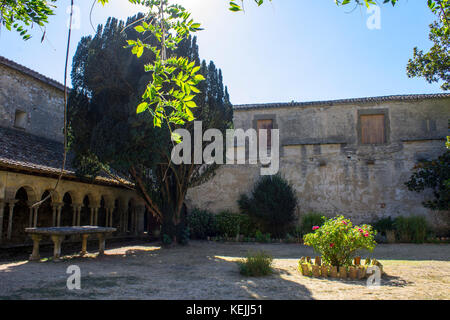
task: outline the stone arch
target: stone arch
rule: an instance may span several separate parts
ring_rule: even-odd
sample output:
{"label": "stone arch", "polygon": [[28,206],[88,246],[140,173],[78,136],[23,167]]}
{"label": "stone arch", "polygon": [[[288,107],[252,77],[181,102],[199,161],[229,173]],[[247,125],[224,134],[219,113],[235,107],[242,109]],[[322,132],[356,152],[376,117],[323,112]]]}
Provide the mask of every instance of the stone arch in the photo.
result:
{"label": "stone arch", "polygon": [[41,195],[40,199],[42,200],[44,199],[43,195],[46,193],[51,195],[51,202],[53,203],[57,203],[62,201],[60,194],[52,187],[46,187],[46,189],[45,187],[41,193],[40,191]]}
{"label": "stone arch", "polygon": [[91,210],[93,198],[88,195],[85,195],[82,202],[82,205],[80,213],[80,225],[83,226],[90,225],[91,217]]}
{"label": "stone arch", "polygon": [[[42,194],[40,201],[45,200],[44,202],[40,204],[37,210],[38,215],[37,216],[37,227],[49,227],[53,226],[53,209],[52,205],[54,196],[52,196],[50,191],[48,190]],[[46,197],[50,196],[50,198]]]}
{"label": "stone arch", "polygon": [[19,187],[14,194],[10,195],[10,198],[4,210],[5,214],[2,227],[3,233],[3,238],[7,239],[8,242],[17,243],[22,243],[27,240],[27,236],[25,232],[25,228],[29,227],[30,219],[29,200],[33,195],[28,188],[23,187]]}
{"label": "stone arch", "polygon": [[72,199],[72,194],[69,192],[65,192],[62,199],[63,206],[62,206],[60,222],[60,226],[71,226],[73,225],[73,221],[74,209],[72,205],[74,204],[73,197]]}
{"label": "stone arch", "polygon": [[98,210],[98,216],[97,225],[100,226],[106,226],[106,201],[103,195],[100,200],[100,206]]}

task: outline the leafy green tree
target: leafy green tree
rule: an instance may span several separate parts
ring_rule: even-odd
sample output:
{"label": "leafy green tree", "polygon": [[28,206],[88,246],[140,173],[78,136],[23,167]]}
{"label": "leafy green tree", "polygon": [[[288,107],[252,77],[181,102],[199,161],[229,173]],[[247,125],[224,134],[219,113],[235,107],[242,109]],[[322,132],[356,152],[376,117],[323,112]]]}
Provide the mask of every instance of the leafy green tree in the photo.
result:
{"label": "leafy green tree", "polygon": [[43,27],[48,21],[48,17],[55,14],[52,9],[56,7],[52,4],[57,0],[51,0],[47,1],[43,0],[0,0],[0,23],[10,31],[13,29],[20,33],[24,40],[28,40],[31,36],[28,32],[28,27],[32,26],[32,24],[36,24]]}
{"label": "leafy green tree", "polygon": [[415,167],[415,171],[408,182],[405,183],[410,191],[422,192],[426,189],[432,189],[434,197],[434,199],[423,202],[424,207],[434,210],[450,210],[450,150],[446,150],[444,154],[436,159],[431,161],[426,161],[419,164]]}
{"label": "leafy green tree", "polygon": [[[136,106],[141,99],[142,94],[152,77],[152,71],[145,71],[140,60],[123,47],[128,39],[135,39],[138,33],[135,29],[126,27],[142,19],[143,15],[139,15],[128,20],[126,24],[110,18],[104,27],[99,27],[94,37],[84,37],[80,42],[73,60],[72,80],[73,86],[69,101],[70,137],[70,147],[74,154],[74,163],[80,175],[94,176],[101,171],[107,172],[109,176],[121,176],[129,178],[135,183],[136,189],[145,201],[148,211],[163,224],[162,234],[168,235],[179,242],[185,229],[183,217],[183,206],[186,193],[189,187],[206,181],[214,172],[216,165],[174,164],[171,160],[172,142],[168,123],[162,123],[160,127],[155,127],[151,113],[136,114]],[[175,51],[168,51],[169,58],[176,55],[186,57],[201,66],[199,72],[207,79],[198,85],[199,92],[194,99],[198,107],[193,110],[195,118],[203,121],[203,131],[213,127],[224,132],[232,124],[232,111],[228,93],[223,84],[221,71],[217,69],[213,63],[200,62],[196,41],[196,37],[183,40]],[[154,51],[144,51],[142,57],[150,62],[156,59]],[[151,34],[145,43],[154,46],[159,46],[159,40]],[[193,122],[187,122],[178,126],[193,132]]]}
{"label": "leafy green tree", "polygon": [[416,47],[414,49],[413,54],[413,58],[409,60],[407,67],[407,73],[409,77],[423,77],[430,83],[443,81],[441,88],[444,90],[450,90],[450,45],[449,32],[443,33],[436,32],[439,28],[439,24],[436,22],[429,26],[431,30],[429,36],[429,37],[433,44],[432,48],[426,53]]}

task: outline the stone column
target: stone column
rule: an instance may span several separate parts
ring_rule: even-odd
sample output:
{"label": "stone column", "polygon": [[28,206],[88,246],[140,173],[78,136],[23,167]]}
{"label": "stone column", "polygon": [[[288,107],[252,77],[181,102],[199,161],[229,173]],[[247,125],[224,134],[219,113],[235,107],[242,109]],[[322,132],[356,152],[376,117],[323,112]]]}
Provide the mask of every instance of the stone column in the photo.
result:
{"label": "stone column", "polygon": [[77,210],[75,205],[74,204],[70,205],[72,206],[73,212],[72,226],[75,226],[77,221]]}
{"label": "stone column", "polygon": [[31,229],[33,226],[33,220],[34,222],[33,215],[33,209],[32,204],[34,204],[30,201],[28,202],[29,208],[29,225],[28,225]]}
{"label": "stone column", "polygon": [[94,226],[98,226],[98,212],[99,208],[97,207],[95,208],[94,209]]}
{"label": "stone column", "polygon": [[42,237],[41,235],[37,234],[31,234],[31,237],[33,241],[33,250],[31,255],[29,259],[31,261],[35,261],[40,260],[39,247],[39,242],[41,241]]}
{"label": "stone column", "polygon": [[13,214],[13,210],[15,205],[18,201],[19,200],[10,200],[8,201],[9,207],[9,216],[7,234],[7,239],[9,240],[11,239],[12,231]]}
{"label": "stone column", "polygon": [[37,226],[38,212],[39,206],[37,206],[33,208],[34,213],[33,226],[35,229]]}
{"label": "stone column", "polygon": [[135,226],[134,231],[135,235],[142,234],[144,231],[144,226],[145,216],[144,218],[145,212],[145,206],[143,205],[137,205],[135,211]]}
{"label": "stone column", "polygon": [[65,235],[51,235],[51,238],[54,244],[54,261],[58,261],[60,257],[61,253],[61,244],[63,240],[64,236]]}
{"label": "stone column", "polygon": [[81,218],[81,214],[82,204],[77,204],[75,208],[76,213],[77,211],[76,217],[77,215],[76,222],[76,226],[80,226]]}
{"label": "stone column", "polygon": [[114,208],[112,208],[110,209],[110,213],[109,217],[110,217],[109,223],[109,227],[112,227],[113,225],[113,218]]}
{"label": "stone column", "polygon": [[106,212],[105,217],[106,215],[105,220],[105,227],[109,227],[109,222],[110,208],[105,208],[105,214]]}
{"label": "stone column", "polygon": [[88,208],[90,209],[90,225],[93,226],[94,220],[94,208],[92,207]]}
{"label": "stone column", "polygon": [[57,225],[57,208],[54,204],[52,207],[52,227],[58,226]]}
{"label": "stone column", "polygon": [[87,254],[87,240],[89,236],[89,234],[82,234],[82,245],[81,256],[83,256]]}
{"label": "stone column", "polygon": [[63,206],[62,204],[55,204],[57,208],[57,221],[56,226],[59,227],[61,226],[61,214]]}
{"label": "stone column", "polygon": [[105,235],[102,233],[98,233],[99,247],[99,255],[104,255],[105,245]]}
{"label": "stone column", "polygon": [[4,211],[4,201],[2,200],[0,200],[0,244],[2,243],[3,233],[3,227]]}

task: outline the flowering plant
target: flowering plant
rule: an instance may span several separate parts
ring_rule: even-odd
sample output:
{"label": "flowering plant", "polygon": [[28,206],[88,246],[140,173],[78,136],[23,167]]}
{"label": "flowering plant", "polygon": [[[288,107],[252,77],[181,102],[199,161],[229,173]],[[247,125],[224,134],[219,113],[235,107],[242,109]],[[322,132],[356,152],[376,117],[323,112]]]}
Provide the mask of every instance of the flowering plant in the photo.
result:
{"label": "flowering plant", "polygon": [[374,238],[376,231],[369,225],[353,226],[350,220],[346,219],[342,216],[338,216],[327,220],[324,216],[325,223],[320,227],[316,226],[312,227],[314,232],[304,236],[304,241],[305,245],[312,246],[314,249],[322,254],[322,261],[326,264],[334,266],[346,266],[351,265],[353,257],[358,250],[365,249],[372,252],[376,245]]}

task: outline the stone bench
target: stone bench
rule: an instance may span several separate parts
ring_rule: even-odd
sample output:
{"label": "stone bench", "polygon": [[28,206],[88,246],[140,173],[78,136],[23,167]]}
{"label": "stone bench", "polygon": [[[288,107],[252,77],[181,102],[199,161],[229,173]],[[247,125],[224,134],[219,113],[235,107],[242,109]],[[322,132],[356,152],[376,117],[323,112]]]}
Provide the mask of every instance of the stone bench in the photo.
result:
{"label": "stone bench", "polygon": [[75,227],[59,227],[37,228],[26,228],[24,232],[29,233],[33,241],[33,250],[30,257],[30,261],[40,260],[39,249],[39,244],[43,236],[49,236],[52,240],[54,244],[54,254],[53,256],[55,261],[59,260],[61,253],[61,244],[65,236],[74,235],[81,235],[82,239],[82,247],[81,256],[84,256],[87,252],[87,240],[90,234],[97,235],[99,242],[99,254],[103,256],[105,248],[105,237],[116,231],[117,228],[92,226],[79,226]]}

